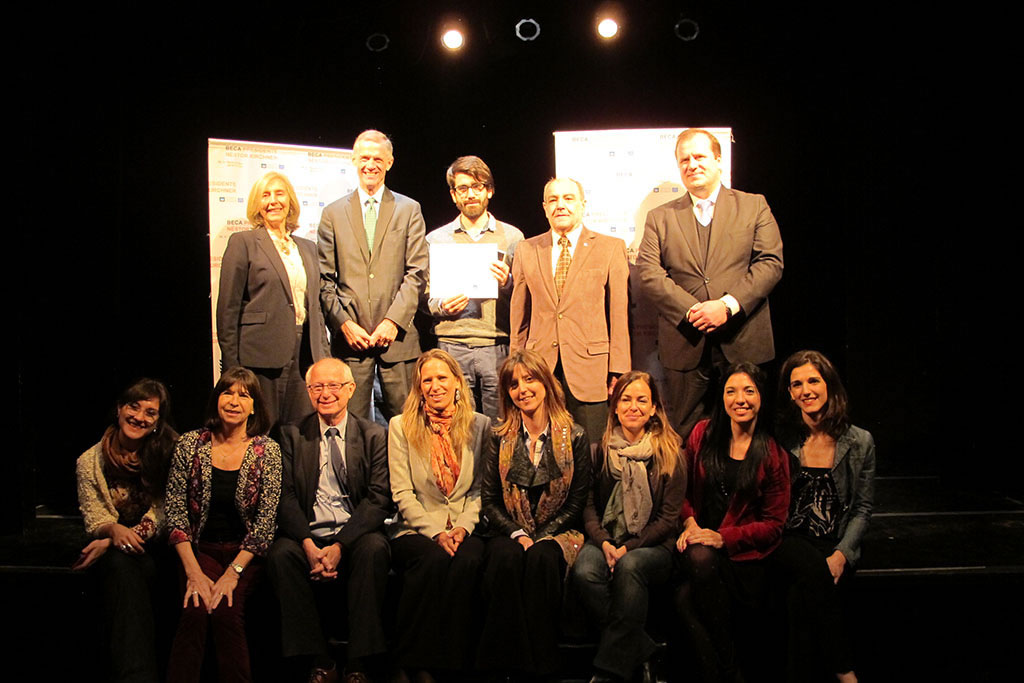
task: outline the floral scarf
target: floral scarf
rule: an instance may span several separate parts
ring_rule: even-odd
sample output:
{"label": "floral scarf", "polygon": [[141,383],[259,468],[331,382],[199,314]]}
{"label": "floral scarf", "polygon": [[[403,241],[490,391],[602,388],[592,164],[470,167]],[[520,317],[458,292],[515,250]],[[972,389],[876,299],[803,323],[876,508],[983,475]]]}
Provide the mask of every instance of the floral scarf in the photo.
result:
{"label": "floral scarf", "polygon": [[506,509],[515,522],[536,542],[550,538],[558,543],[569,568],[573,565],[584,540],[582,534],[577,530],[570,529],[556,535],[533,539],[534,532],[557,514],[567,499],[573,476],[574,466],[571,434],[572,424],[570,420],[563,423],[551,422],[549,428],[553,454],[561,476],[550,481],[546,490],[542,492],[535,512],[531,512],[528,492],[506,479],[520,435],[507,435],[502,438],[498,458],[500,482]]}
{"label": "floral scarf", "polygon": [[460,460],[455,456],[450,432],[456,407],[453,405],[438,413],[427,408],[425,411],[431,433],[430,461],[436,484],[441,493],[447,497],[451,495],[459,476],[461,468]]}

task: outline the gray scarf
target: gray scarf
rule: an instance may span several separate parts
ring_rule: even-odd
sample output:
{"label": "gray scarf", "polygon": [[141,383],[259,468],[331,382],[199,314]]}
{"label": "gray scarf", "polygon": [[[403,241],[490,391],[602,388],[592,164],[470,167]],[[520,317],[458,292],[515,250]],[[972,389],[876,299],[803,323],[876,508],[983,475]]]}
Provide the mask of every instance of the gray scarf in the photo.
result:
{"label": "gray scarf", "polygon": [[638,443],[630,445],[623,436],[621,428],[616,426],[608,441],[605,468],[616,482],[611,493],[601,522],[613,537],[621,539],[623,525],[630,535],[638,535],[650,519],[653,506],[652,497],[648,476],[648,463],[653,455],[649,432],[645,434]]}

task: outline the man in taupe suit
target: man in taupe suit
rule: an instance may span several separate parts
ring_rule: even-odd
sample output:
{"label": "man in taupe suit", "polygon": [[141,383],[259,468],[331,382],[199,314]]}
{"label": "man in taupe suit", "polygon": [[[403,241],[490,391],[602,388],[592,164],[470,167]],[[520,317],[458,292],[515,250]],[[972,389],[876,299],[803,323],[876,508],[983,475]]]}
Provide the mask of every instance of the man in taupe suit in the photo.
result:
{"label": "man in taupe suit", "polygon": [[607,415],[607,398],[618,376],[630,370],[630,346],[628,328],[628,264],[624,241],[599,234],[583,226],[585,202],[582,186],[571,178],[554,178],[545,185],[543,207],[552,230],[520,243],[512,266],[513,290],[510,306],[510,351],[523,347],[538,351],[558,377],[566,394],[567,405],[576,422],[585,427],[591,444],[601,441]]}
{"label": "man in taupe suit", "polygon": [[348,362],[357,386],[349,406],[352,413],[370,419],[373,381],[376,372],[383,392],[385,420],[400,413],[410,386],[414,362],[420,353],[419,335],[412,321],[425,284],[427,257],[424,222],[418,202],[385,188],[385,175],[394,163],[392,142],[381,132],[369,129],[358,136],[353,146],[353,163],[358,171],[358,189],[324,208],[318,234],[322,307],[332,334],[332,354]]}
{"label": "man in taupe suit", "polygon": [[704,397],[713,376],[727,364],[744,361],[762,364],[774,358],[774,345],[767,297],[783,273],[782,243],[778,226],[763,196],[736,191],[721,185],[721,145],[711,133],[701,129],[687,129],[677,137],[675,154],[687,195],[649,211],[637,260],[641,289],[659,311],[658,347],[668,386],[669,412],[673,425],[685,439],[695,423],[708,412]]}

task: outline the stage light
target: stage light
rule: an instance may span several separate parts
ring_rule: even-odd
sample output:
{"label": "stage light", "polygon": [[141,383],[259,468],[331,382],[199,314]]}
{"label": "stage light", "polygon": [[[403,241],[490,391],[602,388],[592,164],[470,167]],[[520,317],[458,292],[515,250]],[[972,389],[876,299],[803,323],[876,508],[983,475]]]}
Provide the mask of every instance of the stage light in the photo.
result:
{"label": "stage light", "polygon": [[541,29],[539,23],[535,20],[531,18],[523,18],[516,24],[515,31],[517,36],[520,40],[525,42],[534,40],[540,35]]}
{"label": "stage light", "polygon": [[464,45],[464,37],[460,30],[454,29],[447,29],[442,36],[442,43],[448,50],[458,50]]}
{"label": "stage light", "polygon": [[374,33],[367,37],[365,44],[367,49],[372,52],[381,52],[385,50],[389,47],[390,39],[386,34],[380,33]]}
{"label": "stage light", "polygon": [[606,39],[613,38],[618,32],[618,24],[614,19],[606,17],[599,21],[597,28],[597,31],[600,36]]}
{"label": "stage light", "polygon": [[694,40],[699,36],[699,26],[697,22],[688,18],[681,18],[674,26],[674,34],[681,40],[687,42]]}

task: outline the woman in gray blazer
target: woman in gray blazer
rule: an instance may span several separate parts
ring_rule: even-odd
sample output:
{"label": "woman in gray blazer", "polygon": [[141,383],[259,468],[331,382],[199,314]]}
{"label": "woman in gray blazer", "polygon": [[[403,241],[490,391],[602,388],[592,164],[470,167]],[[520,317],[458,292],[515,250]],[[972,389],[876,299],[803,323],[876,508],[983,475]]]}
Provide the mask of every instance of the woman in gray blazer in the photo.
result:
{"label": "woman in gray blazer", "polygon": [[254,229],[231,234],[222,259],[217,306],[217,332],[223,371],[238,365],[252,370],[258,378],[272,424],[297,422],[312,411],[304,386],[304,375],[309,366],[330,354],[319,299],[319,269],[315,243],[291,235],[297,227],[300,207],[294,188],[284,174],[269,172],[256,182],[249,195],[246,214]]}
{"label": "woman in gray blazer", "polygon": [[485,544],[474,533],[481,513],[480,488],[482,462],[492,456],[491,419],[473,411],[473,399],[458,363],[448,353],[434,348],[422,354],[416,362],[412,386],[401,414],[390,419],[388,456],[392,494],[399,511],[391,530],[393,563],[403,582],[398,608],[398,638],[396,652],[399,665],[411,673],[414,680],[431,680],[432,674],[465,670],[475,645],[474,612],[478,577]]}
{"label": "woman in gray blazer", "polygon": [[818,651],[839,681],[856,681],[849,644],[845,631],[840,597],[860,556],[860,543],[869,525],[873,504],[875,465],[875,447],[871,433],[850,424],[847,412],[848,401],[845,389],[832,363],[821,352],[804,350],[793,354],[785,361],[780,376],[782,442],[799,458],[800,467],[793,470],[791,504],[782,543],[772,556],[772,564],[779,568],[790,589],[790,642],[818,641],[819,647],[802,652],[790,646],[789,679],[804,679],[808,673],[797,669],[810,665]]}

